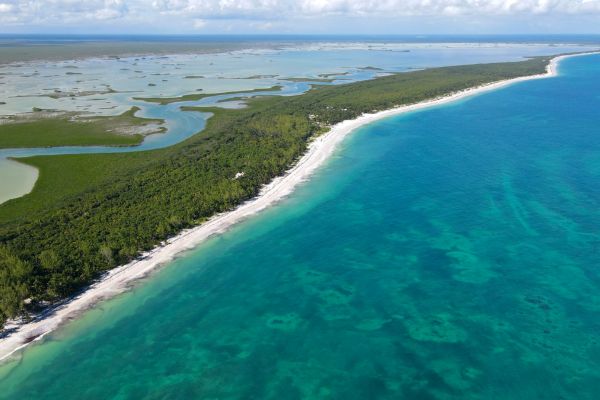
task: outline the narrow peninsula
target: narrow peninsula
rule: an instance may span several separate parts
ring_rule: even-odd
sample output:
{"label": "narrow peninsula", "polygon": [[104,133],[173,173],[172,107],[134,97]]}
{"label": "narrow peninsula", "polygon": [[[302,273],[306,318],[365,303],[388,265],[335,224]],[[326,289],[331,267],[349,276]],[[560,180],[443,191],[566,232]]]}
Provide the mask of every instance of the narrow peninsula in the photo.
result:
{"label": "narrow peninsula", "polygon": [[[358,126],[385,116],[442,103],[520,80],[551,76],[554,72],[554,57],[536,57],[523,61],[435,68],[396,74],[359,82],[333,86],[319,86],[302,95],[290,97],[265,96],[250,99],[247,108],[231,110],[215,108],[190,108],[214,113],[205,129],[182,143],[160,150],[119,154],[88,154],[34,157],[19,160],[40,168],[39,182],[29,195],[1,204],[0,212],[0,323],[22,319],[13,333],[0,342],[0,358],[53,329],[60,323],[99,300],[125,289],[131,280],[140,278],[181,251],[218,232],[280,199],[324,161],[343,137]],[[52,316],[27,323],[29,316],[46,312],[53,309]],[[95,287],[80,294],[93,282]]]}

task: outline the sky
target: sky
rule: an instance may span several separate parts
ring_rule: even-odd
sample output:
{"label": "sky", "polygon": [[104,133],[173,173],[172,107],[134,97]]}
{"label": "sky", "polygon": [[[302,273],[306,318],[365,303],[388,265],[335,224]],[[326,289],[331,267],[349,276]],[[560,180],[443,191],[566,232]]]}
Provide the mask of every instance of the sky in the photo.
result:
{"label": "sky", "polygon": [[147,34],[420,34],[486,34],[577,33],[600,34],[600,0],[296,0],[39,0],[0,0],[0,33]]}

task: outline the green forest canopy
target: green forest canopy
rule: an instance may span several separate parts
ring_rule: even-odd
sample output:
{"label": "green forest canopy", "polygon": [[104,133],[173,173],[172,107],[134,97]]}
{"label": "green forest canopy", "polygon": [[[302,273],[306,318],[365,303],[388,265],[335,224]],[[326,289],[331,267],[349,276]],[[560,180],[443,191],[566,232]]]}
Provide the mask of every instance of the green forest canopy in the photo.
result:
{"label": "green forest canopy", "polygon": [[[226,211],[257,195],[262,186],[283,173],[304,153],[311,138],[326,131],[330,125],[370,112],[418,102],[495,81],[544,72],[551,57],[537,57],[525,61],[437,68],[397,74],[345,85],[317,87],[305,94],[293,97],[265,97],[253,99],[247,108],[239,110],[210,109],[215,113],[202,132],[177,145],[161,150],[133,153],[34,157],[24,161],[40,168],[40,180],[31,194],[0,205],[0,322],[35,309],[41,302],[54,302],[69,296],[89,284],[107,270],[129,261],[185,228],[197,225],[216,213]],[[244,171],[243,177],[234,180],[236,173]]]}

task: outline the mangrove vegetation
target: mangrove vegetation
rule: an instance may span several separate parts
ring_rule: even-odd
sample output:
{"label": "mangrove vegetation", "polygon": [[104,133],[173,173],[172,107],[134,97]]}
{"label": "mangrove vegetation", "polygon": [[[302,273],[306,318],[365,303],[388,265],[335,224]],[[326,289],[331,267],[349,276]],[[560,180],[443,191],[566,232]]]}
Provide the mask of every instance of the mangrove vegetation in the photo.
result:
{"label": "mangrove vegetation", "polygon": [[291,97],[269,96],[251,99],[247,108],[235,110],[210,109],[214,114],[202,132],[177,145],[161,150],[122,154],[101,154],[34,157],[23,161],[40,168],[40,180],[31,194],[0,205],[0,322],[65,298],[82,289],[110,269],[130,261],[186,228],[198,225],[216,213],[224,212],[257,195],[261,187],[290,168],[306,150],[311,139],[327,130],[331,125],[366,113],[418,102],[499,80],[542,73],[550,60],[547,56],[517,62],[449,67],[402,73],[344,85],[315,87],[306,94]]}

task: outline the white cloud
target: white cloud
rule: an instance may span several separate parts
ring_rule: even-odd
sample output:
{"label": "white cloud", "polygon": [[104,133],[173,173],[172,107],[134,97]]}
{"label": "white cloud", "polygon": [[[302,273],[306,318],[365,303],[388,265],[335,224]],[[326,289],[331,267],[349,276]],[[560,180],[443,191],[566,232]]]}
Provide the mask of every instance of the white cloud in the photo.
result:
{"label": "white cloud", "polygon": [[306,14],[321,14],[325,13],[351,15],[416,15],[488,15],[521,14],[568,13],[593,12],[600,12],[600,0],[594,0],[383,0],[379,1],[367,0],[363,1],[353,0],[303,0],[300,4],[300,10]]}
{"label": "white cloud", "polygon": [[268,16],[269,11],[280,10],[285,10],[292,11],[290,2],[278,0],[155,0],[152,4],[153,8],[159,12],[176,15],[186,15],[201,16],[205,18],[262,18]]}
{"label": "white cloud", "polygon": [[203,29],[205,26],[206,28],[207,23],[205,20],[199,19],[194,19],[193,22],[193,28],[196,29]]}
{"label": "white cloud", "polygon": [[88,21],[115,19],[127,16],[129,11],[129,3],[138,3],[125,0],[13,0],[8,2],[0,3],[0,22],[7,22],[10,17],[10,21],[27,24],[51,23],[70,23],[79,21],[83,22]]}
{"label": "white cloud", "polygon": [[13,9],[13,5],[12,4],[4,3],[0,3],[0,13],[7,13],[9,12]]}
{"label": "white cloud", "polygon": [[[300,19],[318,19],[333,16],[361,18],[384,19],[415,16],[447,18],[469,17],[480,18],[492,18],[496,16],[537,16],[541,15],[568,16],[577,15],[581,16],[600,15],[600,0],[296,0],[86,0],[0,0],[0,32],[2,25],[19,24],[26,26],[53,26],[58,28],[72,24],[87,26],[88,22],[121,21],[124,27],[133,21],[150,26],[162,27],[166,20],[170,20],[174,27],[187,26],[196,29],[205,28],[207,21],[218,20],[224,26],[242,20],[256,21],[254,26],[268,29],[274,21],[296,21]],[[276,23],[278,27],[286,23]]]}

